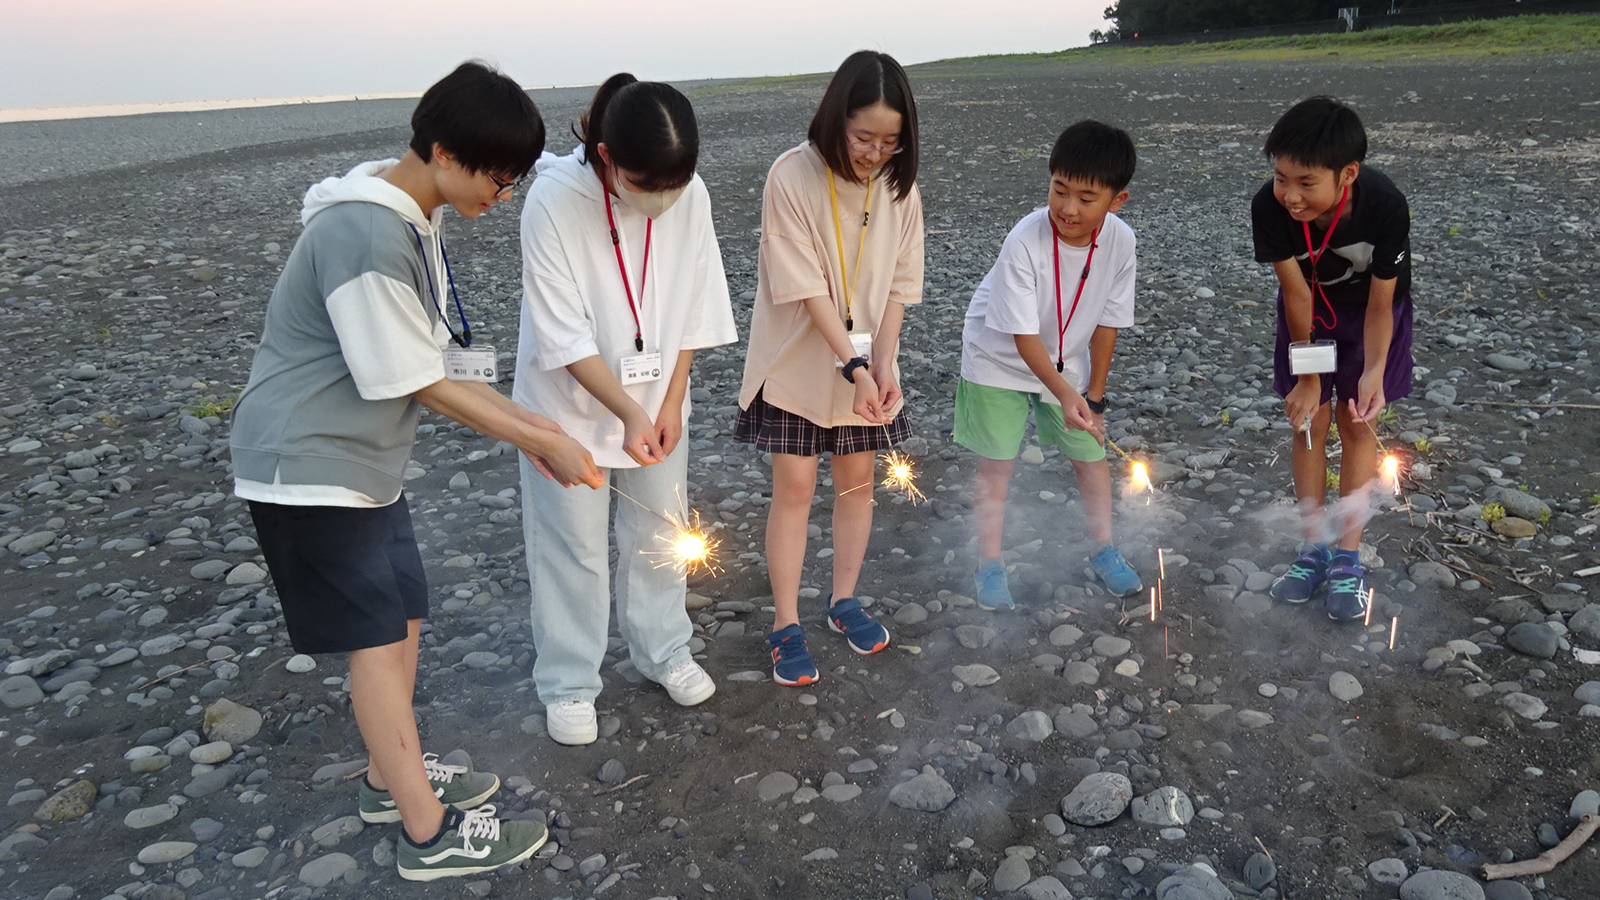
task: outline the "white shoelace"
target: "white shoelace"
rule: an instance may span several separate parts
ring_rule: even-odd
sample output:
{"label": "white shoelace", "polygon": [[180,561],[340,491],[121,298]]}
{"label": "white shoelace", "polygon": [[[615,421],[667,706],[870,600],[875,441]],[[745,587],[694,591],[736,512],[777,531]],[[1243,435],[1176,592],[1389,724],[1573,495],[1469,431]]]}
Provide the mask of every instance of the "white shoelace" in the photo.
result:
{"label": "white shoelace", "polygon": [[497,808],[492,804],[486,804],[464,812],[457,829],[462,838],[464,850],[470,853],[477,852],[478,848],[472,847],[472,839],[479,838],[489,841],[498,841],[500,836],[500,821],[496,816]]}
{"label": "white shoelace", "polygon": [[468,767],[448,764],[440,762],[437,754],[428,753],[423,756],[424,771],[429,781],[451,783],[455,776],[470,771]]}

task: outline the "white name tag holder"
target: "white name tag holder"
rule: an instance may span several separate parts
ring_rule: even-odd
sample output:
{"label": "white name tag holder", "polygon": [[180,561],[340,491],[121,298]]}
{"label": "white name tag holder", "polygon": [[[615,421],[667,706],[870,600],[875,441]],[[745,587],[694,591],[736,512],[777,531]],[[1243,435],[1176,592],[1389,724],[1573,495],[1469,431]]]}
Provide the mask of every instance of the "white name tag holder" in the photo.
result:
{"label": "white name tag holder", "polygon": [[657,352],[621,357],[619,364],[620,383],[625,386],[659,380],[662,376],[662,354]]}
{"label": "white name tag holder", "polygon": [[465,348],[453,347],[444,350],[444,359],[446,375],[449,380],[490,383],[498,383],[499,377],[496,354],[493,347],[477,347]]}
{"label": "white name tag holder", "polygon": [[[870,364],[871,349],[873,340],[872,334],[867,332],[852,332],[849,336],[853,351],[853,357],[859,357],[868,359]],[[841,368],[845,365],[846,361],[836,359],[836,368]]]}
{"label": "white name tag holder", "polygon": [[1289,345],[1289,361],[1291,374],[1296,376],[1331,373],[1336,369],[1336,347],[1334,341],[1297,341]]}

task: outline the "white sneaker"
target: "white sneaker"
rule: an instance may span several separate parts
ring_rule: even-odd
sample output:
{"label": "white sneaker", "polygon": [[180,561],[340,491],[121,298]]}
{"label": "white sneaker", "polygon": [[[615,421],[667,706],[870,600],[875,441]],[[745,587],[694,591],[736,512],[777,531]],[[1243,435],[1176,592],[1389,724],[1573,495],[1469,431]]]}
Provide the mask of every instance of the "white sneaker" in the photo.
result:
{"label": "white sneaker", "polygon": [[715,693],[716,688],[712,679],[699,664],[691,660],[671,670],[657,682],[665,688],[674,702],[682,706],[694,706],[703,702]]}
{"label": "white sneaker", "polygon": [[551,738],[561,744],[573,746],[593,743],[598,736],[597,715],[593,703],[586,701],[564,701],[547,706],[547,730]]}

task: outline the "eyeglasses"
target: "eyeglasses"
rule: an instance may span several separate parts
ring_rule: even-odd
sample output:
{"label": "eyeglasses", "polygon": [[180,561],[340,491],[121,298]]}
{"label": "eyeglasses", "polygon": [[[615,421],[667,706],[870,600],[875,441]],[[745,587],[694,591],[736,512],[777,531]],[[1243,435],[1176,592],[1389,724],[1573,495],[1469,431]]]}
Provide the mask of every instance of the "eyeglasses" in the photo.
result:
{"label": "eyeglasses", "polygon": [[499,197],[509,192],[512,192],[526,181],[526,175],[513,181],[503,181],[491,174],[485,173],[490,180],[497,186],[497,190],[494,196]]}
{"label": "eyeglasses", "polygon": [[896,155],[904,152],[905,147],[898,145],[898,137],[878,142],[862,141],[851,135],[847,135],[847,143],[852,150],[859,153],[866,153],[875,151],[888,156]]}

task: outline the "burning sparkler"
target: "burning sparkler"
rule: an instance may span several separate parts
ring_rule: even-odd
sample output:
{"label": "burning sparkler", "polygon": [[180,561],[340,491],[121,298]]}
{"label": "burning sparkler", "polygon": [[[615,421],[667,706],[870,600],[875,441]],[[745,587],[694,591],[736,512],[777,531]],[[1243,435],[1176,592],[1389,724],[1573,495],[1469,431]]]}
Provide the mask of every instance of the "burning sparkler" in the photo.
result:
{"label": "burning sparkler", "polygon": [[1398,497],[1401,493],[1400,476],[1399,470],[1400,462],[1397,456],[1391,453],[1384,456],[1382,466],[1385,483],[1391,488],[1394,495]]}
{"label": "burning sparkler", "polygon": [[713,574],[722,571],[716,557],[716,550],[720,542],[710,536],[702,525],[698,514],[668,515],[652,509],[608,482],[609,487],[619,495],[660,519],[674,530],[670,535],[657,535],[657,540],[666,545],[660,549],[643,551],[644,555],[650,556],[656,568],[671,567],[686,575],[702,572]]}
{"label": "burning sparkler", "polygon": [[886,466],[886,473],[881,483],[885,487],[905,492],[914,504],[920,500],[927,500],[926,496],[914,483],[915,471],[913,462],[909,457],[895,450],[880,457]]}
{"label": "burning sparkler", "polygon": [[1134,493],[1138,493],[1148,491],[1152,489],[1148,468],[1144,462],[1135,460],[1131,463],[1130,474]]}

